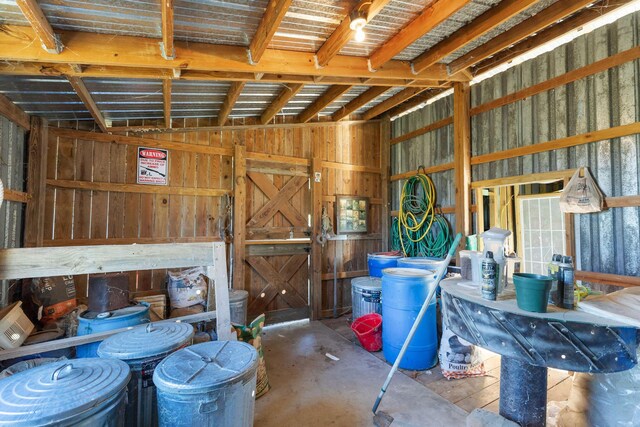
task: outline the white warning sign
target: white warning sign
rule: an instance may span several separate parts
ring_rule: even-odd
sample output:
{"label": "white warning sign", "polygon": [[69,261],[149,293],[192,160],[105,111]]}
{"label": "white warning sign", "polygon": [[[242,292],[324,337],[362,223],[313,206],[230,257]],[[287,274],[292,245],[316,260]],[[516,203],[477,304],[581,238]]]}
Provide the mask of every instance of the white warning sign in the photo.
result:
{"label": "white warning sign", "polygon": [[163,185],[167,185],[168,155],[168,150],[152,148],[138,147],[138,169],[137,184]]}

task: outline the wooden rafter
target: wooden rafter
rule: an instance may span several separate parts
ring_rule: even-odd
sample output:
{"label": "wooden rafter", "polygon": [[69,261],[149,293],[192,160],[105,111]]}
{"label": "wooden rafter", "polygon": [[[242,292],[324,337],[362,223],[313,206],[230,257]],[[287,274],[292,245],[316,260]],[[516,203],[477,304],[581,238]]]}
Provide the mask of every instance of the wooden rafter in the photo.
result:
{"label": "wooden rafter", "polygon": [[428,89],[422,88],[407,88],[394,95],[368,110],[362,115],[362,120],[369,120],[387,111],[405,101],[423,92]]}
{"label": "wooden rafter", "polygon": [[62,45],[53,30],[36,0],[16,0],[16,3],[32,27],[41,43],[43,49],[49,53],[56,54],[62,52]]}
{"label": "wooden rafter", "polygon": [[98,125],[102,132],[107,132],[107,125],[105,120],[102,114],[98,108],[81,78],[77,77],[69,76],[67,78],[69,82],[90,113],[93,118]]}
{"label": "wooden rafter", "polygon": [[262,19],[250,44],[249,49],[250,63],[258,63],[260,60],[285,15],[293,0],[270,0],[263,15]]}
{"label": "wooden rafter", "polygon": [[438,89],[434,89],[427,91],[421,93],[400,104],[388,111],[389,117],[395,117],[417,106],[448,89],[446,88],[440,88]]}
{"label": "wooden rafter", "polygon": [[369,70],[367,57],[338,56],[333,59],[331,67],[316,68],[313,53],[267,49],[259,64],[252,65],[247,62],[246,48],[239,46],[231,46],[189,42],[174,42],[177,58],[173,60],[165,60],[157,54],[157,39],[128,36],[113,37],[112,35],[82,32],[60,32],[61,38],[65,41],[66,49],[58,55],[48,54],[32,44],[37,37],[31,28],[18,26],[6,25],[0,33],[0,60],[5,61],[54,63],[143,68],[161,70],[166,70],[171,73],[176,69],[181,69],[184,74],[188,70],[201,70],[221,72],[248,73],[254,79],[254,73],[279,74],[284,70],[292,75],[361,78],[423,80],[421,79],[440,80],[449,79],[445,65],[439,64],[416,75],[412,74],[410,63],[402,61],[391,61],[381,70],[374,73]]}
{"label": "wooden rafter", "polygon": [[30,128],[30,116],[26,113],[19,107],[13,103],[10,99],[0,93],[0,114],[27,130],[31,129]]}
{"label": "wooden rafter", "polygon": [[496,27],[515,15],[526,9],[539,0],[505,0],[473,20],[471,23],[466,25],[413,60],[414,71],[418,72],[436,63],[452,53]]}
{"label": "wooden rafter", "polygon": [[528,19],[517,25],[457,59],[449,64],[449,73],[454,74],[478,63],[484,59],[499,52],[541,30],[591,4],[594,0],[576,0],[574,1],[560,1],[555,3]]}
{"label": "wooden rafter", "polygon": [[218,114],[217,122],[219,126],[224,126],[225,123],[244,87],[246,83],[244,82],[232,82],[229,89],[224,102]]}
{"label": "wooden rafter", "polygon": [[301,123],[305,123],[312,119],[317,114],[353,87],[349,85],[335,85],[332,86],[320,96],[308,107],[297,116],[297,121]]}
{"label": "wooden rafter", "polygon": [[378,86],[374,86],[369,89],[345,105],[335,112],[332,116],[332,121],[338,121],[348,116],[352,113],[368,103],[379,96],[388,91],[392,87]]}
{"label": "wooden rafter", "polygon": [[265,124],[269,122],[289,101],[292,98],[303,88],[304,84],[287,84],[283,89],[277,97],[266,109],[261,116],[260,121],[261,124]]}
{"label": "wooden rafter", "polygon": [[162,57],[166,59],[175,59],[174,38],[174,0],[161,0],[162,35],[161,50]]}
{"label": "wooden rafter", "polygon": [[171,101],[172,85],[172,81],[166,78],[163,82],[163,100],[164,120],[166,128],[171,128]]}
{"label": "wooden rafter", "polygon": [[[316,54],[317,62],[320,67],[325,67],[351,39],[354,33],[350,28],[350,13],[343,19],[339,25],[323,44]],[[374,18],[386,5],[391,0],[360,0],[353,10],[358,10],[369,7],[367,17],[368,21]]]}
{"label": "wooden rafter", "polygon": [[371,68],[378,69],[419,38],[430,31],[463,7],[472,0],[436,0],[428,6],[412,21],[404,27],[395,35],[376,50],[370,57]]}
{"label": "wooden rafter", "polygon": [[633,0],[602,0],[591,8],[585,9],[565,20],[548,28],[529,38],[482,61],[473,68],[473,74],[476,75],[484,72],[510,61],[516,57],[528,51],[536,48],[552,40],[562,36],[572,30],[578,28],[591,21],[628,3]]}

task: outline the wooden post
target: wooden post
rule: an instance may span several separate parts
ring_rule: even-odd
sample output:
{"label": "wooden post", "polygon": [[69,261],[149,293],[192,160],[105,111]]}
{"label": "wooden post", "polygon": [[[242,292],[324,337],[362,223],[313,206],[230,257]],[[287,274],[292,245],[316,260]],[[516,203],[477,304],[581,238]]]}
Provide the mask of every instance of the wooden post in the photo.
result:
{"label": "wooden post", "polygon": [[240,143],[235,145],[234,150],[234,204],[233,227],[233,289],[245,290],[245,240],[246,218],[246,147]]}
{"label": "wooden post", "polygon": [[389,115],[385,115],[380,122],[380,138],[381,184],[381,196],[382,200],[381,219],[381,224],[382,252],[388,251],[389,245],[389,215],[390,209],[389,190],[390,180],[389,182],[390,170],[390,144],[391,128]]}
{"label": "wooden post", "polygon": [[30,128],[28,143],[28,158],[27,189],[30,199],[27,204],[25,216],[25,247],[39,247],[43,245],[44,229],[44,221],[46,186],[47,157],[48,135],[48,127],[47,120],[39,117],[31,117]]}
{"label": "wooden post", "polygon": [[[322,176],[322,163],[325,143],[316,134],[312,139],[311,181],[312,180],[311,190],[312,204],[312,249],[311,262],[312,276],[311,285],[312,289],[311,293],[312,297],[311,306],[311,320],[317,320],[321,318],[322,302],[322,247],[317,240],[317,236],[321,234],[322,200],[323,199],[322,180],[326,178]],[[317,129],[312,129],[311,132],[316,133]],[[319,134],[324,135],[324,133]]]}
{"label": "wooden post", "polygon": [[[470,223],[470,199],[471,165],[470,128],[470,95],[468,82],[456,82],[454,85],[454,140],[455,194],[456,204],[455,208],[456,222],[456,232],[460,232],[465,236],[471,234]],[[459,245],[459,249],[464,249],[464,238]]]}

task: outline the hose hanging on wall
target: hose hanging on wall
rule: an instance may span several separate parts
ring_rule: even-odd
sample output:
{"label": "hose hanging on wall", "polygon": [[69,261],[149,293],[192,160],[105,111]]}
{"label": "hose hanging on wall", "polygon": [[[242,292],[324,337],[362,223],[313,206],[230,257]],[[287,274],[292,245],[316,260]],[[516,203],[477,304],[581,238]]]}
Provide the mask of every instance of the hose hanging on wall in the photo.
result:
{"label": "hose hanging on wall", "polygon": [[452,236],[450,224],[442,214],[436,212],[436,190],[432,180],[418,169],[418,173],[406,181],[402,189],[400,197],[400,207],[398,217],[393,220],[391,230],[391,245],[394,250],[401,250],[407,256],[419,256],[444,257],[448,251],[452,242]]}

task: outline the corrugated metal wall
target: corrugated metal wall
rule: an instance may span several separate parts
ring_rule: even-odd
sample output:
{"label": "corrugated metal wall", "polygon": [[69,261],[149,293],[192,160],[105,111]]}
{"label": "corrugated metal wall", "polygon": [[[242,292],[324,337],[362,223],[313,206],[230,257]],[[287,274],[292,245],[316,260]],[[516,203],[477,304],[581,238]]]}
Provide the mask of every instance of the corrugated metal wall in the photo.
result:
{"label": "corrugated metal wall", "polygon": [[[480,155],[640,121],[640,61],[636,60],[586,78],[476,116],[472,118],[472,156]],[[610,197],[639,194],[640,134],[580,146],[474,166],[471,174],[474,181],[584,166],[588,166],[605,194]],[[636,13],[600,29],[472,87],[472,107],[482,104],[589,64],[640,44],[640,13]],[[640,208],[615,208],[599,214],[576,215],[576,245],[579,255],[578,266],[581,270],[630,275],[640,275]],[[392,173],[406,172],[419,163],[438,164],[452,160],[452,135],[450,127],[416,138],[392,149]],[[393,136],[398,136],[451,114],[451,97],[394,121]],[[439,192],[442,205],[453,204],[453,175],[449,172],[433,175]],[[447,175],[448,182],[436,181],[436,175]],[[397,198],[399,185],[394,183],[392,197]],[[446,154],[438,154],[446,147]]]}
{"label": "corrugated metal wall", "polygon": [[[4,117],[0,115],[0,176],[5,188],[20,191],[25,191],[25,130]],[[4,200],[0,208],[0,248],[22,247],[23,217],[24,207],[22,203]],[[6,305],[6,291],[8,283],[0,280],[0,307]]]}

